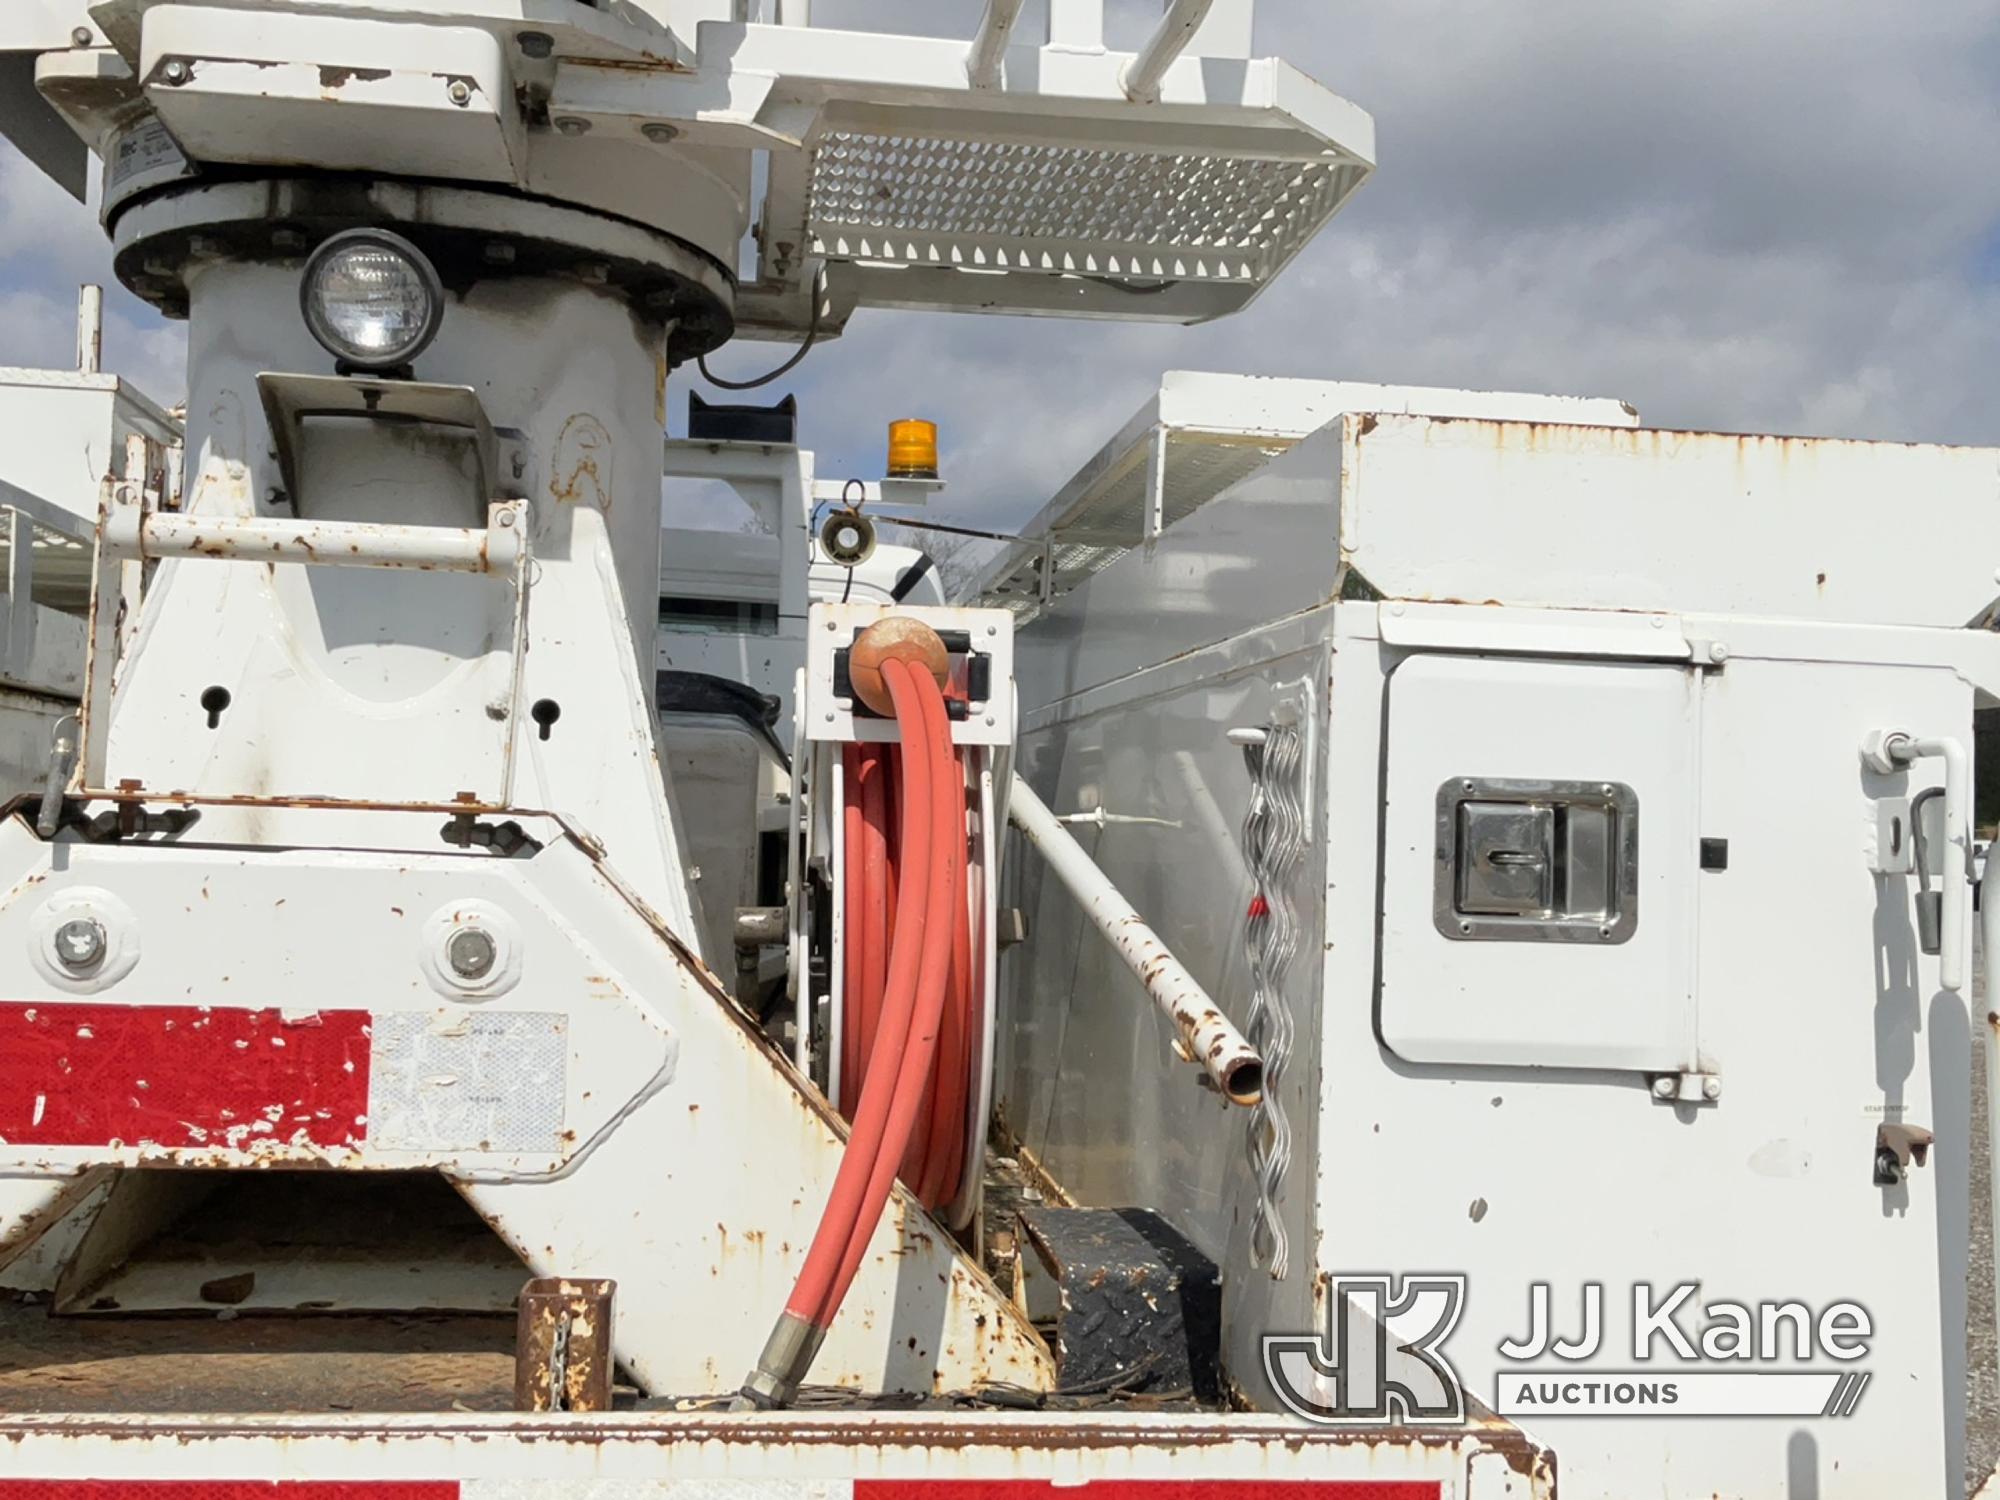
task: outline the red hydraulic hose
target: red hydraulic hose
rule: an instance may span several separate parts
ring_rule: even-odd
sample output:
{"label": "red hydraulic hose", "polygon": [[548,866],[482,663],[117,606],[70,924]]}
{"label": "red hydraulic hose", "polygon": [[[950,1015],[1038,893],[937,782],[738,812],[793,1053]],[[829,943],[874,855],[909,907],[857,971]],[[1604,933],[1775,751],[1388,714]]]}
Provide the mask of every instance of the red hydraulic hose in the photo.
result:
{"label": "red hydraulic hose", "polygon": [[862,911],[859,932],[862,947],[863,1007],[859,1016],[853,1096],[858,1099],[879,1020],[885,991],[891,942],[895,870],[891,860],[891,830],[893,794],[891,746],[873,745],[865,747],[870,768],[863,787],[863,869],[866,903]]}
{"label": "red hydraulic hose", "polygon": [[[843,747],[842,760],[848,793],[842,814],[845,848],[842,877],[852,900],[865,886],[862,801],[863,751],[869,747],[852,744]],[[860,1072],[857,1059],[859,1027],[850,1022],[842,1031],[840,1096],[837,1103],[844,1115],[852,1116]],[[857,924],[850,923],[843,956],[843,982],[850,1012],[857,1009],[864,982],[863,945],[852,939]]]}
{"label": "red hydraulic hose", "polygon": [[881,1148],[872,1166],[861,1211],[854,1219],[840,1267],[817,1321],[820,1328],[829,1326],[859,1267],[891,1190],[907,1144],[926,1099],[950,974],[955,925],[951,915],[955,878],[962,890],[964,796],[956,771],[944,701],[932,679],[913,671],[910,709],[891,680],[899,724],[904,727],[906,760],[914,739],[927,740],[933,763],[926,842],[931,844],[915,1014],[901,1058],[887,1063],[895,1069],[893,1104]]}
{"label": "red hydraulic hose", "polygon": [[883,1002],[890,936],[887,847],[887,816],[890,765],[887,746],[860,744],[845,747],[848,787],[843,820],[846,839],[844,874],[847,905],[843,967],[844,983],[841,1082],[838,1106],[845,1117],[854,1116]]}
{"label": "red hydraulic hose", "polygon": [[[867,744],[846,747],[850,772],[844,821],[848,839],[845,862],[842,1060],[839,1108],[851,1119],[864,1080],[883,997],[884,967],[894,928],[888,854],[893,845],[884,828],[893,783],[890,747]],[[958,920],[937,1050],[915,1126],[903,1154],[900,1176],[928,1209],[942,1209],[956,1194],[963,1162],[972,1068],[973,994],[970,909],[966,904],[964,825],[965,756],[956,750],[948,764],[958,792],[952,812],[957,837],[950,841],[954,866],[951,910]]]}
{"label": "red hydraulic hose", "polygon": [[929,1105],[928,1150],[917,1175],[905,1177],[926,1207],[941,1209],[956,1195],[963,1158],[971,1065],[970,1046],[972,991],[965,826],[964,758],[962,753],[952,756],[951,779],[954,783],[953,836],[950,841],[952,936],[950,968]]}
{"label": "red hydraulic hose", "polygon": [[[742,1393],[756,1405],[784,1404],[795,1393],[858,1267],[861,1251],[881,1214],[904,1149],[931,1057],[949,962],[951,923],[925,921],[951,870],[941,837],[939,789],[950,773],[949,729],[935,681],[898,659],[883,663],[882,676],[891,694],[902,739],[902,809],[896,932],[891,942],[883,1004],[845,1151],[818,1228],[790,1299]],[[904,1086],[905,1062],[921,1061],[911,1086]]]}

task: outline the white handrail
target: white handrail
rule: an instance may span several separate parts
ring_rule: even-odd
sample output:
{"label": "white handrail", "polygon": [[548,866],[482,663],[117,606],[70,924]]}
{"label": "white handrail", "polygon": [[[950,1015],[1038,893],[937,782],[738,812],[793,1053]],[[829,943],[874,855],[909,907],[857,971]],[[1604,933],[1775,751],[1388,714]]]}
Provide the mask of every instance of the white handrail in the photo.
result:
{"label": "white handrail", "polygon": [[1024,5],[1024,0],[987,0],[978,28],[968,51],[966,69],[970,85],[977,90],[997,88],[1001,80],[1002,62],[1014,26]]}
{"label": "white handrail", "polygon": [[147,511],[132,505],[113,505],[102,522],[102,546],[107,556],[135,559],[191,558],[488,573],[512,571],[522,556],[526,509],[519,501],[491,505],[486,529],[255,517],[190,515]]}
{"label": "white handrail", "polygon": [[1145,44],[1121,73],[1120,83],[1129,100],[1151,103],[1157,100],[1164,75],[1192,41],[1206,19],[1214,0],[1172,0],[1160,22]]}

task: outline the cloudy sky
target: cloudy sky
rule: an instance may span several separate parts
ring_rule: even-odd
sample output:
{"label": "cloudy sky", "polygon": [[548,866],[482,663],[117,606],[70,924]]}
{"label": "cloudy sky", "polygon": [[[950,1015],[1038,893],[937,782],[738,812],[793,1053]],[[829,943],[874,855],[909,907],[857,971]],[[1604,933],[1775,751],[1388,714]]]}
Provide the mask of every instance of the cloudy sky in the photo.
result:
{"label": "cloudy sky", "polygon": [[[813,352],[792,380],[825,473],[880,472],[882,426],[892,415],[932,415],[943,425],[953,514],[999,526],[1025,517],[1143,401],[1161,370],[1171,367],[1621,396],[1653,424],[2000,444],[2000,9],[1987,0],[1928,0],[1917,6],[1834,0],[1679,0],[1649,7],[1592,0],[1263,0],[1257,50],[1286,57],[1376,116],[1377,177],[1248,312],[1207,327],[1183,329],[864,312],[844,337]],[[109,270],[92,217],[11,157],[0,159],[0,329],[7,363],[69,362],[74,282]],[[180,332],[121,293],[112,295],[106,360],[169,401],[180,394]],[[969,35],[979,0],[820,0],[819,21]],[[711,361],[722,374],[755,373],[773,362],[777,346],[747,343]],[[1113,2],[1114,43],[1144,28],[1146,5]]]}

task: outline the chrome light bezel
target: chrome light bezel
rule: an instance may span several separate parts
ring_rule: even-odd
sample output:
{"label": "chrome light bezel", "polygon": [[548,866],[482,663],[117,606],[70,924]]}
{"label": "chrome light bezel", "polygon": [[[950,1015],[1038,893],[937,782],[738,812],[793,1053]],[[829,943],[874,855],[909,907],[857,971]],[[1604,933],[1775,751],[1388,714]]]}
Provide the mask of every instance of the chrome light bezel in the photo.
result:
{"label": "chrome light bezel", "polygon": [[[309,257],[300,280],[299,298],[302,317],[317,342],[335,358],[341,371],[381,373],[405,368],[429,348],[441,328],[444,312],[443,285],[434,264],[417,246],[402,236],[384,229],[358,228],[336,233],[322,242]],[[358,353],[346,346],[319,313],[313,293],[318,278],[334,255],[360,245],[390,252],[406,261],[414,270],[428,297],[427,315],[418,334],[392,350],[380,353]]]}

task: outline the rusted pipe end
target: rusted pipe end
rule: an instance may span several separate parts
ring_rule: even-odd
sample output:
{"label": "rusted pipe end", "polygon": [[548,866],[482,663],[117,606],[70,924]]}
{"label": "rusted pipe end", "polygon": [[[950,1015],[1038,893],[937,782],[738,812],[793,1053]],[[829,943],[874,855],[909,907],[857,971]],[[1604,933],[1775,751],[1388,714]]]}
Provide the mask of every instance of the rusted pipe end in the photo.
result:
{"label": "rusted pipe end", "polygon": [[1260,1102],[1263,1088],[1263,1064],[1260,1058],[1251,1057],[1238,1060],[1230,1066],[1221,1081],[1224,1093],[1231,1102],[1246,1107],[1254,1106]]}
{"label": "rusted pipe end", "polygon": [[949,654],[937,632],[924,622],[905,616],[888,616],[866,627],[856,638],[849,657],[849,677],[855,695],[866,707],[883,716],[893,716],[893,704],[881,670],[885,661],[900,660],[929,673],[943,689],[949,676]]}

